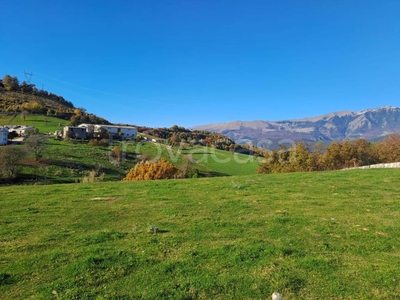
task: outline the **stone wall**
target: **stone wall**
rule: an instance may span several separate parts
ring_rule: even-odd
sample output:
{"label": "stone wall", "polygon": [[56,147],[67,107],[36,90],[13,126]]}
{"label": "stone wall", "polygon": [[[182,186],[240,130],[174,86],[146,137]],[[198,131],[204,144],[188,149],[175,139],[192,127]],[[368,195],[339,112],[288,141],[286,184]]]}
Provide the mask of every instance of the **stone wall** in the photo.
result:
{"label": "stone wall", "polygon": [[400,168],[400,162],[395,162],[397,163],[384,163],[371,165],[367,166],[363,166],[359,167],[345,169],[345,170],[358,169],[362,169],[379,168]]}

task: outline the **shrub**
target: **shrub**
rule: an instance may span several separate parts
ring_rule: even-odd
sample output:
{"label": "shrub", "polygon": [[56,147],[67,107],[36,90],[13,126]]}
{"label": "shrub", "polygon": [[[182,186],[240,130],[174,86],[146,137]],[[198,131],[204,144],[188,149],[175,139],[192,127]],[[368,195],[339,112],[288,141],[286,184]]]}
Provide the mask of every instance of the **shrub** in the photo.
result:
{"label": "shrub", "polygon": [[88,145],[94,146],[107,147],[109,144],[109,140],[107,139],[100,139],[102,140],[95,139],[91,139],[90,141],[89,139]]}
{"label": "shrub", "polygon": [[90,139],[88,143],[88,145],[93,146],[98,146],[99,145],[99,141],[96,139]]}
{"label": "shrub", "polygon": [[111,150],[111,154],[110,154],[112,158],[113,158],[119,162],[121,162],[123,157],[123,152],[121,148],[119,147],[115,147]]}
{"label": "shrub", "polygon": [[157,234],[155,233],[159,232],[159,230],[157,226],[153,225],[149,225],[148,230],[150,233]]}
{"label": "shrub", "polygon": [[99,173],[99,171],[93,170],[89,171],[88,171],[84,177],[83,177],[81,181],[82,183],[93,182],[98,182],[103,181],[105,174],[106,173]]}
{"label": "shrub", "polygon": [[144,161],[138,164],[133,168],[129,172],[123,180],[126,181],[149,180],[169,179],[174,178],[178,171],[176,167],[164,159],[162,159],[156,162],[152,162]]}

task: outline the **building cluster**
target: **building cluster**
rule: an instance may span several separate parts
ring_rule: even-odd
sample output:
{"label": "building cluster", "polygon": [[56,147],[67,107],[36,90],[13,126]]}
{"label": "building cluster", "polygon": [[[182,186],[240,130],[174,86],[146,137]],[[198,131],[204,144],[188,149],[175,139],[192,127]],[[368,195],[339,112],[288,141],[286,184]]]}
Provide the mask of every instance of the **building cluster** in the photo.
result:
{"label": "building cluster", "polygon": [[81,124],[77,126],[65,126],[61,134],[63,138],[67,137],[79,139],[86,139],[90,137],[99,138],[104,137],[105,134],[111,135],[112,137],[126,139],[132,139],[136,138],[137,134],[137,128],[131,126],[113,125],[91,124]]}
{"label": "building cluster", "polygon": [[[60,137],[65,138],[83,139],[108,137],[126,139],[135,139],[137,135],[137,128],[132,126],[112,125],[90,124],[81,124],[78,126],[65,126],[62,131],[56,131],[55,134]],[[30,133],[34,132],[34,126],[9,125],[7,126],[0,126],[0,145],[4,145],[8,144],[10,135],[11,133],[15,137],[24,137]]]}
{"label": "building cluster", "polygon": [[30,133],[34,132],[34,127],[32,126],[18,125],[10,125],[6,126],[0,126],[0,145],[4,145],[8,144],[9,135],[11,134],[15,137],[24,137]]}

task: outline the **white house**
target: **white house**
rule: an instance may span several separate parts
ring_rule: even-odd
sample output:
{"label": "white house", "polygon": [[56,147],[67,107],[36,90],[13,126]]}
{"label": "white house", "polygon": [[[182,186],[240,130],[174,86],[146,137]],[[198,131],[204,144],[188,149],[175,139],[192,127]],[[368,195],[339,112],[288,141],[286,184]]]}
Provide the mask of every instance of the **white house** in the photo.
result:
{"label": "white house", "polygon": [[80,124],[79,127],[81,127],[86,128],[87,132],[91,132],[95,134],[100,133],[102,129],[108,130],[107,131],[111,134],[116,136],[120,136],[123,138],[136,138],[137,134],[137,128],[132,126],[113,125],[91,124]]}
{"label": "white house", "polygon": [[114,135],[119,135],[123,138],[135,138],[137,134],[137,128],[131,126],[127,126],[109,125],[100,125],[102,129],[103,128],[105,129],[109,132]]}
{"label": "white house", "polygon": [[34,132],[34,128],[33,126],[17,125],[12,125],[10,129],[9,128],[9,132],[14,132],[19,136],[25,136],[29,133],[30,133]]}
{"label": "white house", "polygon": [[9,129],[6,127],[0,127],[0,145],[6,145],[8,142],[8,137]]}

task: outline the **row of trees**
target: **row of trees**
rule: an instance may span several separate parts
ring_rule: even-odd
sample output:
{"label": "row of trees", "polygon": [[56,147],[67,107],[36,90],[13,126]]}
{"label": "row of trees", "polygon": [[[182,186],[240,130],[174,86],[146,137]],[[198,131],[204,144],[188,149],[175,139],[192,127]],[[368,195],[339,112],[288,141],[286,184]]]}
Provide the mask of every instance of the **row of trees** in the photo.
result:
{"label": "row of trees", "polygon": [[242,146],[237,144],[232,140],[225,136],[219,133],[214,133],[206,131],[191,130],[180,126],[175,125],[169,128],[158,128],[138,127],[138,132],[151,135],[161,139],[166,139],[175,144],[182,142],[186,142],[195,145],[199,145],[206,146],[222,150],[234,152],[248,153],[250,154],[253,152],[248,149]]}
{"label": "row of trees", "polygon": [[381,163],[400,162],[400,135],[392,134],[382,142],[372,143],[364,139],[358,139],[353,141],[333,142],[325,148],[321,143],[312,147],[308,144],[302,142],[296,143],[294,147],[287,148],[283,146],[278,150],[264,152],[263,155],[265,159],[263,164],[261,164],[257,172],[260,173],[300,172],[311,171],[335,170]]}

